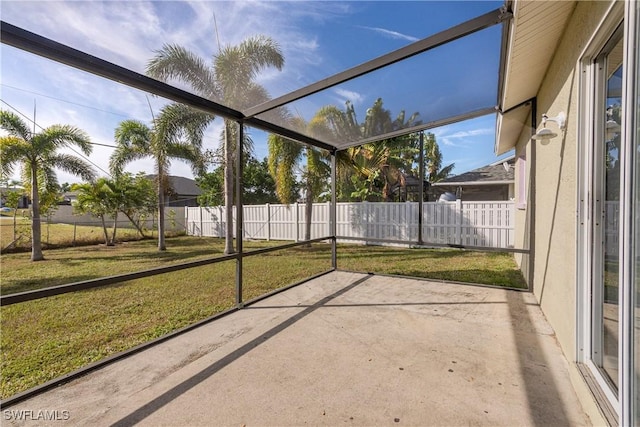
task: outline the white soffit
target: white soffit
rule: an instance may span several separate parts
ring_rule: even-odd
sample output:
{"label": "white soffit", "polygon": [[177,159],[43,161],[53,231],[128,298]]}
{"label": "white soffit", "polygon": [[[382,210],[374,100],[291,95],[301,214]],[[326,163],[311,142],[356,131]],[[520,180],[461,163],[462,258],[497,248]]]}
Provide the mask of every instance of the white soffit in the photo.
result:
{"label": "white soffit", "polygon": [[[514,3],[514,16],[511,22],[503,91],[501,102],[501,110],[506,111],[537,95],[541,84],[570,18],[576,5],[575,1],[516,1]],[[498,129],[496,145],[496,151],[504,152],[514,147],[521,132],[510,126],[510,132],[505,132],[498,122]]]}
{"label": "white soffit", "polygon": [[513,109],[506,113],[498,115],[496,125],[496,137],[495,154],[500,155],[505,153],[514,148],[525,126],[530,126],[531,102],[520,107]]}
{"label": "white soffit", "polygon": [[536,95],[575,6],[575,1],[515,1],[514,6],[514,17],[511,24],[510,39],[505,77],[505,88],[501,105],[503,112]]}

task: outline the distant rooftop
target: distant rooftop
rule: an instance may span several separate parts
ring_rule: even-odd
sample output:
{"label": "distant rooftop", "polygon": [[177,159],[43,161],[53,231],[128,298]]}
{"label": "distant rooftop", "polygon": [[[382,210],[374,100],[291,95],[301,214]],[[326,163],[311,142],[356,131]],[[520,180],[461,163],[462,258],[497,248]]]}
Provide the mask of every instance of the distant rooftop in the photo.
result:
{"label": "distant rooftop", "polygon": [[514,183],[514,171],[515,157],[513,156],[495,163],[478,168],[462,174],[453,176],[433,184],[434,186],[466,183],[497,184]]}
{"label": "distant rooftop", "polygon": [[[185,195],[198,195],[202,194],[202,190],[200,188],[193,179],[188,178],[174,175],[170,175],[169,178],[171,187],[176,194]],[[156,176],[155,174],[146,175],[147,178],[155,180]]]}

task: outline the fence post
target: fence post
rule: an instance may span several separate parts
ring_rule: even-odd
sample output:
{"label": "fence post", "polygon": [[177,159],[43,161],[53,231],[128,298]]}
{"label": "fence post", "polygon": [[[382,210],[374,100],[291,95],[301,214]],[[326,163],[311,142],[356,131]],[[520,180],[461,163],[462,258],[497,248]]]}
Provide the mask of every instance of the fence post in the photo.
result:
{"label": "fence post", "polygon": [[456,240],[458,245],[462,245],[462,203],[461,199],[456,199],[455,205],[456,219]]}
{"label": "fence post", "polygon": [[267,222],[267,238],[266,236],[267,241],[270,241],[270,235],[271,237],[270,228],[270,219],[271,215],[270,204],[268,203],[266,204]]}
{"label": "fence post", "polygon": [[299,205],[297,201],[295,204],[295,241],[298,242],[299,240]]}
{"label": "fence post", "polygon": [[218,217],[219,219],[218,236],[216,236],[220,238],[226,235],[223,229],[223,210],[222,206],[218,206],[219,213]]}
{"label": "fence post", "polygon": [[[199,208],[199,237],[203,237],[204,234],[203,229],[203,208],[201,205]],[[194,222],[194,228],[195,226],[195,220]]]}

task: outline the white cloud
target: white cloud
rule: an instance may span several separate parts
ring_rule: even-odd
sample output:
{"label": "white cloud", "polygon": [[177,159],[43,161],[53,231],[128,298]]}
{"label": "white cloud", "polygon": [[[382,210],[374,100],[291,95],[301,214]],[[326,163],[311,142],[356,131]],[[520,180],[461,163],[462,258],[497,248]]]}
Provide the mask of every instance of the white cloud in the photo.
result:
{"label": "white cloud", "polygon": [[472,143],[479,138],[485,138],[494,134],[494,130],[491,128],[481,128],[466,130],[460,130],[460,124],[446,126],[432,130],[438,143],[451,147],[461,147]]}
{"label": "white cloud", "polygon": [[485,128],[483,129],[476,129],[465,131],[459,131],[449,135],[447,135],[447,138],[466,138],[483,135],[490,135],[494,133],[494,130],[489,128]]}
{"label": "white cloud", "polygon": [[373,27],[361,26],[360,28],[366,29],[389,37],[393,39],[397,39],[406,40],[412,42],[418,41],[419,38],[412,36],[403,34],[395,31],[377,27]]}
{"label": "white cloud", "polygon": [[361,103],[364,99],[363,95],[357,92],[347,90],[339,88],[333,88],[333,92],[338,95],[338,99],[341,103],[338,105],[343,105],[346,101],[350,101],[352,104],[357,105]]}
{"label": "white cloud", "polygon": [[[3,20],[104,59],[142,73],[154,51],[169,43],[184,46],[208,61],[219,51],[214,18],[221,45],[236,45],[251,35],[264,34],[279,42],[285,56],[285,68],[281,71],[268,69],[257,80],[275,97],[307,85],[343,69],[332,52],[322,51],[328,41],[309,31],[310,24],[330,23],[351,13],[352,6],[339,2],[197,1],[166,2],[126,1],[2,1]],[[67,123],[77,125],[89,133],[95,142],[113,144],[113,130],[121,120],[131,118],[150,123],[150,110],[144,93],[68,67],[24,53],[17,55],[21,58],[15,65],[4,55],[5,49],[13,49],[3,45],[2,83],[39,93],[58,97],[58,101],[20,92],[12,94],[10,102],[22,111],[33,111],[33,98],[38,97],[38,122],[45,126],[55,123]],[[329,91],[343,106],[346,99],[357,105],[365,100],[361,93],[337,88]],[[112,149],[96,146],[90,159],[106,170]],[[222,122],[217,119],[206,137],[207,149],[218,142]],[[411,36],[381,28],[365,27],[386,37],[414,40]],[[154,172],[152,162],[144,161],[131,167],[139,167],[150,173]],[[150,97],[153,109],[157,113],[166,100]],[[312,114],[318,109],[305,109],[303,100],[295,106],[301,111]],[[187,166],[176,163],[175,170],[191,175]],[[323,104],[324,98],[318,97],[308,101],[316,107]],[[61,176],[60,181],[75,182],[78,178]],[[10,93],[3,88],[3,99]],[[185,85],[173,83],[187,90]]]}

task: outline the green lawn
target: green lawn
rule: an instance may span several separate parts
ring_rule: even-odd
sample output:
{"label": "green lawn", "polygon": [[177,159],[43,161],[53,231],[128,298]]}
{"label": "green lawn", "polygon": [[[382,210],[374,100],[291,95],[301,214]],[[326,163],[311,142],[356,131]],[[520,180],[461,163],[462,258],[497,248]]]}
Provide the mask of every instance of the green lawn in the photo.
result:
{"label": "green lawn", "polygon": [[[2,331],[0,349],[2,355],[0,393],[4,398],[69,372],[90,363],[218,313],[234,305],[235,260],[179,271],[105,287],[2,307],[0,311]],[[5,294],[160,266],[223,254],[223,240],[183,236],[167,239],[168,251],[159,253],[153,240],[126,243],[111,247],[101,245],[45,251],[46,261],[30,263],[28,253],[3,254],[0,258],[2,271],[1,290]],[[438,279],[476,282],[508,286],[523,286],[522,278],[510,254],[470,252],[455,250],[400,249],[374,246],[339,245],[339,268],[361,271],[394,274],[407,274]],[[331,260],[330,245],[318,243],[309,248],[298,247],[245,258],[243,274],[244,299],[247,300],[329,269]],[[244,242],[246,249],[272,246],[279,242]]]}
{"label": "green lawn", "polygon": [[[104,243],[104,235],[101,227],[66,224],[51,224],[43,223],[41,233],[42,242],[44,248],[92,245]],[[30,251],[31,243],[31,220],[25,217],[17,216],[15,229],[17,239],[11,251],[23,252]],[[14,241],[14,226],[12,218],[7,218],[6,214],[4,219],[0,220],[0,249],[7,248],[9,244]],[[132,228],[119,227],[117,231],[116,235],[119,240],[136,240],[140,239],[138,232]],[[151,229],[146,234],[152,235]],[[111,227],[108,232],[111,233]]]}

